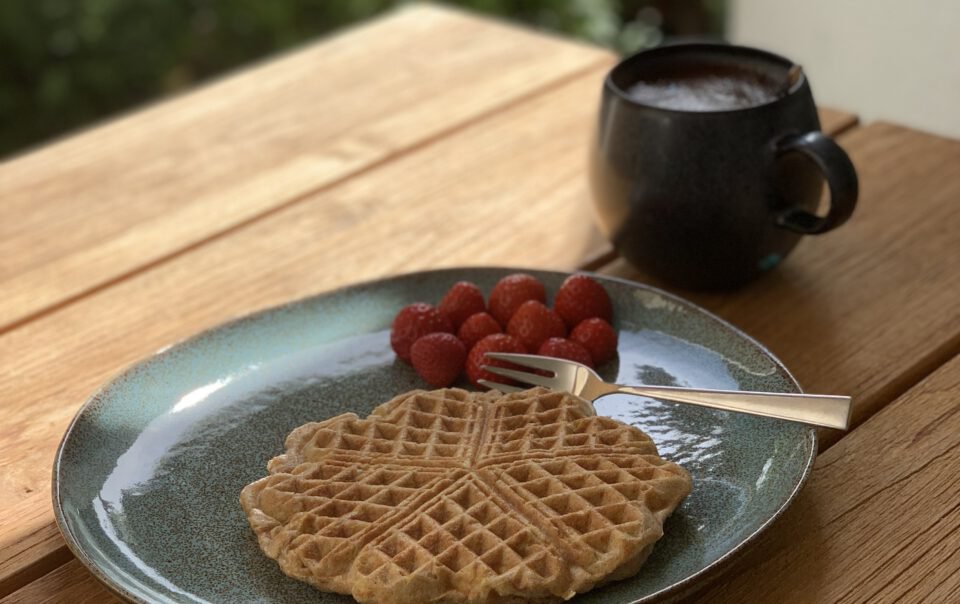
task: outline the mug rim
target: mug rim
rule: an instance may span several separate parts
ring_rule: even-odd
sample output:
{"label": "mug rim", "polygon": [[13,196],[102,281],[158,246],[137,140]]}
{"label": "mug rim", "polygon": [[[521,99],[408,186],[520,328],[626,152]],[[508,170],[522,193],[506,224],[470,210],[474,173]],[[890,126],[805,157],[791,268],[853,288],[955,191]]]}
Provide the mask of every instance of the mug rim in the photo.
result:
{"label": "mug rim", "polygon": [[725,109],[695,110],[676,109],[649,104],[635,99],[625,90],[614,81],[615,76],[629,65],[652,56],[690,51],[719,51],[729,55],[744,55],[767,60],[789,69],[797,64],[783,56],[770,51],[749,46],[723,43],[695,42],[671,44],[645,49],[623,58],[609,70],[604,80],[604,87],[629,104],[634,106],[651,110],[682,115],[723,115],[746,112],[771,106],[784,101],[808,86],[806,72],[802,70],[798,81],[784,95],[756,105]]}

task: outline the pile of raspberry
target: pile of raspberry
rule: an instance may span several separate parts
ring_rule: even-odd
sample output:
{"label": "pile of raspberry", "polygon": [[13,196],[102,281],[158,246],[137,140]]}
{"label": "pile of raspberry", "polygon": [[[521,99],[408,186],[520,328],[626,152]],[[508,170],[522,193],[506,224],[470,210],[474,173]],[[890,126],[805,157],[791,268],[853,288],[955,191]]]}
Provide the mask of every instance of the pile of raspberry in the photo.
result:
{"label": "pile of raspberry", "polygon": [[617,350],[617,334],[612,325],[612,303],[602,284],[587,275],[577,274],[569,276],[557,291],[553,309],[546,306],[546,289],[543,283],[529,274],[519,273],[506,276],[494,286],[487,305],[480,287],[473,283],[463,280],[453,285],[437,306],[421,302],[407,305],[395,316],[391,333],[391,346],[399,358],[411,364],[421,377],[433,387],[451,386],[465,370],[470,382],[481,388],[480,379],[502,382],[509,380],[481,369],[483,365],[505,366],[509,364],[485,358],[487,352],[525,353],[567,359],[595,367],[613,359]]}

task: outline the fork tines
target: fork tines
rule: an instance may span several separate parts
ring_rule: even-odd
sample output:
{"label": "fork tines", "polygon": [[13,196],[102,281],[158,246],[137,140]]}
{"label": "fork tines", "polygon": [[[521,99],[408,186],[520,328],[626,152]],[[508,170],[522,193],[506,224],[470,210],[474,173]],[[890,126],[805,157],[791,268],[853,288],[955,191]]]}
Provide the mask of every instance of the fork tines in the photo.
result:
{"label": "fork tines", "polygon": [[556,372],[559,363],[567,364],[574,363],[571,361],[566,361],[542,356],[527,354],[487,352],[485,356],[492,359],[506,361],[519,366],[536,368],[552,372]]}
{"label": "fork tines", "polygon": [[[528,367],[550,372],[550,376],[497,366],[483,364],[482,368],[487,371],[505,377],[509,377],[525,384],[556,388],[555,376],[556,368],[556,360],[534,355],[507,353],[492,353],[486,353],[485,357],[508,362],[519,367]],[[506,392],[515,392],[525,389],[487,380],[479,380],[480,384]]]}

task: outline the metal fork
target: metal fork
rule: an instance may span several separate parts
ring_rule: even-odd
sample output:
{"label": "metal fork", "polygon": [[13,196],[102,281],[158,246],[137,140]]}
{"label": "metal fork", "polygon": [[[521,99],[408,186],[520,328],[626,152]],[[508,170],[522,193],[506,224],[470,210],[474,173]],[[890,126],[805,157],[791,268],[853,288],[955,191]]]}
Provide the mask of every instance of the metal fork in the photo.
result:
{"label": "metal fork", "polygon": [[[670,401],[787,420],[813,425],[844,430],[848,428],[851,410],[851,398],[847,396],[721,390],[660,386],[627,386],[608,383],[587,366],[571,361],[534,355],[503,353],[486,353],[487,357],[528,368],[552,372],[551,376],[489,365],[482,367],[487,371],[525,383],[573,393],[591,402],[608,394],[619,393],[630,394]],[[518,392],[521,388],[486,380],[480,380],[484,385],[506,392]]]}

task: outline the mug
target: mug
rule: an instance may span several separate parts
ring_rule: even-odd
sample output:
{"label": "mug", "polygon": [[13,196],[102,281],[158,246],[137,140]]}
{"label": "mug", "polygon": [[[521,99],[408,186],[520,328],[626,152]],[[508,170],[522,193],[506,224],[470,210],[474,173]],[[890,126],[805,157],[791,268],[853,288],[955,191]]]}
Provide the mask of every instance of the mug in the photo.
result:
{"label": "mug", "polygon": [[[613,68],[604,82],[597,135],[591,150],[590,178],[599,226],[628,262],[669,284],[692,289],[732,288],[743,284],[780,264],[804,235],[822,234],[843,224],[852,215],[858,196],[858,179],[850,158],[834,140],[822,133],[810,86],[804,74],[791,61],[767,51],[723,44],[685,44],[651,49],[626,58]],[[748,93],[754,88],[764,95],[724,100],[722,89],[716,103],[697,106],[698,88],[687,104],[682,97],[671,98],[674,76],[678,82],[743,83]],[[817,214],[824,180],[830,192],[829,207],[821,214]]]}

